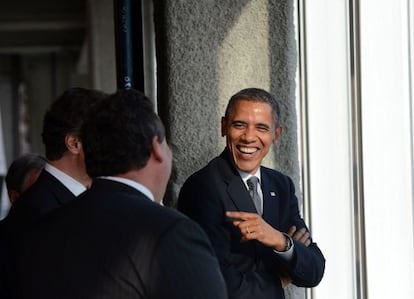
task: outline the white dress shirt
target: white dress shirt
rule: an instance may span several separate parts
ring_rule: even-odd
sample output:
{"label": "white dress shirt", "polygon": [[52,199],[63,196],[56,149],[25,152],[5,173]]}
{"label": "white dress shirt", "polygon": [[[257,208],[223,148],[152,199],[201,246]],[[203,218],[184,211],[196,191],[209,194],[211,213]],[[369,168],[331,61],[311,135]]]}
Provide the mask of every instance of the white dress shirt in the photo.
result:
{"label": "white dress shirt", "polygon": [[150,190],[148,188],[141,184],[135,181],[125,178],[118,177],[112,176],[103,176],[99,178],[101,178],[119,182],[128,185],[141,192],[146,196],[152,201],[155,201],[154,196]]}
{"label": "white dress shirt", "polygon": [[47,162],[44,169],[48,172],[58,180],[68,189],[76,196],[77,196],[86,190],[88,188],[81,183],[65,173],[48,163]]}

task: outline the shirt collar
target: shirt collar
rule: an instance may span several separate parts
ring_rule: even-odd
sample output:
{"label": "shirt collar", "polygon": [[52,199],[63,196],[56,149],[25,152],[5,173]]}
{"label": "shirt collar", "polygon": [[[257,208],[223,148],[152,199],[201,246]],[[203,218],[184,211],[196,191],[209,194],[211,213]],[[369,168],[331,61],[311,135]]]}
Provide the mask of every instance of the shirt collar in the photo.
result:
{"label": "shirt collar", "polygon": [[44,169],[58,180],[68,189],[76,196],[77,196],[86,190],[86,186],[83,185],[83,184],[76,180],[72,177],[65,173],[48,163],[47,162]]}
{"label": "shirt collar", "polygon": [[112,176],[101,176],[103,177],[98,177],[101,178],[111,180],[126,184],[141,192],[148,197],[151,201],[155,201],[154,197],[152,193],[148,188],[141,184],[135,181],[125,178],[118,177]]}
{"label": "shirt collar", "polygon": [[237,169],[238,172],[246,186],[247,188],[247,181],[250,177],[255,176],[258,178],[258,182],[260,186],[261,184],[261,177],[260,166],[256,172],[257,173],[252,174],[241,171]]}

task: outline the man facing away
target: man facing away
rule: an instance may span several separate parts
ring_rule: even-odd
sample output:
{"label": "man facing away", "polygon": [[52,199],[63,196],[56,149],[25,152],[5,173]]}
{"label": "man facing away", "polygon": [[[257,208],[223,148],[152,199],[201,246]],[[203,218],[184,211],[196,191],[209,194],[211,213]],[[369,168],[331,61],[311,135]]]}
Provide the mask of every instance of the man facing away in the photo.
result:
{"label": "man facing away", "polygon": [[166,140],[163,125],[153,110],[151,101],[135,89],[117,92],[93,107],[81,131],[87,171],[94,180],[90,188],[75,200],[47,216],[36,226],[20,248],[18,274],[19,298],[133,298],[222,299],[227,298],[225,284],[216,258],[206,235],[196,223],[178,212],[159,204],[163,197],[171,171],[172,155]]}
{"label": "man facing away", "polygon": [[[8,214],[2,223],[0,230],[0,265],[7,264],[0,269],[0,295],[5,288],[9,288],[13,285],[15,253],[16,247],[21,235],[34,223],[50,212],[73,200],[90,185],[91,180],[86,172],[82,144],[79,137],[79,130],[87,111],[92,105],[106,96],[103,92],[81,88],[70,88],[57,98],[51,105],[45,114],[43,122],[42,140],[44,144],[47,163],[34,184],[26,191],[19,198],[12,206]],[[1,295],[6,298],[10,295]]]}
{"label": "man facing away", "polygon": [[282,129],[279,124],[279,106],[273,96],[262,89],[248,88],[233,95],[229,102],[221,124],[221,135],[226,137],[226,147],[220,156],[215,158],[206,166],[188,178],[181,189],[177,208],[197,221],[207,233],[218,257],[223,275],[226,281],[230,298],[244,299],[259,298],[285,299],[283,289],[290,281],[300,287],[313,287],[319,283],[324,273],[325,260],[320,250],[310,237],[310,234],[300,214],[293,184],[290,178],[277,171],[261,166],[262,161],[271,147],[280,137]]}
{"label": "man facing away", "polygon": [[13,205],[6,219],[15,220],[24,223],[31,221],[35,221],[51,211],[74,199],[90,185],[91,179],[86,172],[82,144],[79,137],[79,130],[86,114],[89,108],[95,103],[105,97],[104,93],[98,91],[81,88],[70,88],[54,101],[46,112],[44,118],[43,123],[42,140],[45,147],[45,153],[47,160],[45,167],[35,184],[21,197],[16,205]]}
{"label": "man facing away", "polygon": [[36,181],[40,174],[46,163],[46,159],[38,154],[31,153],[27,153],[22,155],[14,160],[10,165],[7,172],[5,179],[7,191],[9,199],[11,205],[13,205],[16,200]]}

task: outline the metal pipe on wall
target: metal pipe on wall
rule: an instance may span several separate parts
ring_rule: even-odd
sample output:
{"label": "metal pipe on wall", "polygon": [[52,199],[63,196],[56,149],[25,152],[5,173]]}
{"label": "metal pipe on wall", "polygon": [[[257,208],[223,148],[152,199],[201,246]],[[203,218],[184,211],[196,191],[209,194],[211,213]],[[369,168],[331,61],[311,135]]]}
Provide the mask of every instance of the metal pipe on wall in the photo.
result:
{"label": "metal pipe on wall", "polygon": [[125,89],[134,88],[144,92],[144,86],[143,49],[142,11],[141,0],[114,0],[114,15],[115,35],[117,82],[118,89]]}
{"label": "metal pipe on wall", "polygon": [[154,17],[154,9],[152,0],[142,0],[142,16],[143,50],[143,59],[144,85],[144,90],[146,95],[154,102],[154,106],[157,112],[157,82],[156,69],[157,65],[156,60],[155,35]]}

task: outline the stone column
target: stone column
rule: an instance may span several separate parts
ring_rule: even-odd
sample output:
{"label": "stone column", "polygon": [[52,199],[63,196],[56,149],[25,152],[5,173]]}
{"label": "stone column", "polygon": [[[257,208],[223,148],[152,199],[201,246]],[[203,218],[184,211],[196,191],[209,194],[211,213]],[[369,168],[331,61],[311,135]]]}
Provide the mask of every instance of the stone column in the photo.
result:
{"label": "stone column", "polygon": [[[296,48],[293,18],[294,14],[293,1],[278,0],[154,0],[157,53],[158,100],[159,114],[167,125],[167,129],[174,157],[173,173],[167,203],[174,205],[180,188],[187,177],[221,152],[224,147],[224,141],[220,133],[220,121],[229,97],[239,90],[248,87],[259,87],[268,90],[278,98],[281,104],[282,112],[283,135],[279,143],[266,160],[266,166],[274,167],[292,177],[300,194],[299,182],[300,172],[298,158],[297,125],[295,101]],[[304,290],[291,288],[287,293],[290,298],[304,298]]]}

